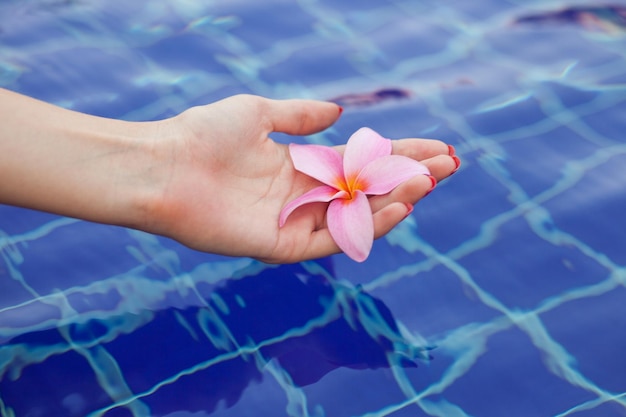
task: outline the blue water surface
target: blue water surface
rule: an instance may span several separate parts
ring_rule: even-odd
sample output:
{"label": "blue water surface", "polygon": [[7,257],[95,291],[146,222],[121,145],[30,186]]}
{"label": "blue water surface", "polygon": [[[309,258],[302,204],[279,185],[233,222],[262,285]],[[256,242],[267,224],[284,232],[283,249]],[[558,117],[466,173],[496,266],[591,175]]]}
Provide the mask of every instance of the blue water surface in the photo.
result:
{"label": "blue water surface", "polygon": [[340,102],[346,110],[332,129],[305,138],[276,135],[276,140],[328,144],[343,144],[354,130],[366,125],[389,137],[435,137],[454,145],[464,165],[417,206],[413,214],[385,237],[376,241],[370,259],[359,265],[343,255],[292,265],[267,265],[247,258],[229,258],[196,252],[167,239],[131,230],[0,205],[0,416],[168,416],[317,416],[558,417],[626,416],[626,1],[496,0],[279,1],[235,1],[7,0],[0,2],[0,86],[82,112],[129,120],[155,120],[241,92],[277,98],[305,97]]}

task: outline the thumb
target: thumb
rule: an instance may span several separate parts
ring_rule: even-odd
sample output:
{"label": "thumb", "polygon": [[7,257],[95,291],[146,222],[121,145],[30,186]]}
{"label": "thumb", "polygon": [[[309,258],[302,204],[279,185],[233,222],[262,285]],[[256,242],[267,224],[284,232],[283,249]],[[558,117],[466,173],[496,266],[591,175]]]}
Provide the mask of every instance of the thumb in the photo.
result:
{"label": "thumb", "polygon": [[334,103],[321,101],[300,99],[282,100],[274,100],[268,99],[269,105],[269,121],[271,124],[272,131],[284,133],[292,135],[305,135],[315,133],[323,130],[329,127],[338,119],[342,112],[343,108]]}

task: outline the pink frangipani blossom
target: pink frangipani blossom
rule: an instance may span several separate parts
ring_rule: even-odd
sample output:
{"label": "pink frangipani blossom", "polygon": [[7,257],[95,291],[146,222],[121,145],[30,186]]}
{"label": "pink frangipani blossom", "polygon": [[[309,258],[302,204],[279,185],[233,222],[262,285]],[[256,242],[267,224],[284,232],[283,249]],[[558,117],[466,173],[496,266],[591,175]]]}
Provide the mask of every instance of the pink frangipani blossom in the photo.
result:
{"label": "pink frangipani blossom", "polygon": [[374,237],[374,229],[373,216],[367,195],[381,195],[386,194],[405,181],[417,175],[430,175],[428,168],[420,162],[405,156],[391,155],[393,143],[369,128],[361,128],[349,138],[342,156],[337,150],[327,146],[290,144],[289,150],[295,169],[323,183],[285,205],[280,214],[279,227],[283,226],[292,212],[302,205],[314,202],[330,202],[327,211],[327,226],[334,241],[344,253],[356,261],[361,262],[367,258],[372,248]]}

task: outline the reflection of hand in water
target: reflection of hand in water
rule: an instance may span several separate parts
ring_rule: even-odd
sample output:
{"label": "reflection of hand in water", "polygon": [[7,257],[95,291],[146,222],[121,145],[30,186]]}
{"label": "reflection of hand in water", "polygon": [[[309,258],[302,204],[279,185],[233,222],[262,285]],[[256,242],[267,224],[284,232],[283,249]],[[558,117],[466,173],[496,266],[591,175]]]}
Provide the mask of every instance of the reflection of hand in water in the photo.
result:
{"label": "reflection of hand in water", "polygon": [[329,100],[343,107],[354,107],[369,106],[389,101],[393,101],[410,98],[412,94],[409,90],[397,88],[384,88],[375,91],[364,93],[356,93],[346,94],[332,98]]}
{"label": "reflection of hand in water", "polygon": [[586,29],[597,30],[608,32],[626,31],[626,7],[617,5],[612,6],[604,5],[593,5],[591,6],[582,6],[568,7],[558,10],[526,15],[517,18],[513,23],[520,24],[574,24],[582,27]]}
{"label": "reflection of hand in water", "polygon": [[[84,413],[115,403],[133,408],[147,408],[152,413],[166,414],[178,410],[214,410],[222,400],[228,407],[235,404],[250,382],[262,380],[269,362],[275,360],[273,367],[281,371],[273,376],[297,386],[312,384],[336,368],[373,369],[392,365],[415,366],[415,359],[427,359],[426,350],[409,344],[401,335],[389,309],[380,301],[355,288],[345,286],[304,269],[302,265],[287,265],[265,271],[255,276],[225,281],[217,290],[196,285],[208,302],[206,307],[173,308],[138,315],[130,314],[72,325],[60,331],[89,347],[51,357],[40,363],[34,362],[23,369],[22,377],[14,381],[5,376],[0,382],[4,400],[21,415],[35,408],[45,409],[48,415],[68,415],[68,398],[73,398],[73,406]],[[18,336],[11,343],[14,347],[21,342],[30,350],[41,349],[44,345],[64,342],[57,329]],[[100,381],[108,387],[100,387],[85,358],[96,356],[101,367]],[[50,391],[33,398],[23,394],[33,391],[43,379],[49,381]],[[135,403],[127,404],[124,397],[139,395]],[[113,402],[105,393],[116,392]],[[100,337],[100,345],[90,342]]]}

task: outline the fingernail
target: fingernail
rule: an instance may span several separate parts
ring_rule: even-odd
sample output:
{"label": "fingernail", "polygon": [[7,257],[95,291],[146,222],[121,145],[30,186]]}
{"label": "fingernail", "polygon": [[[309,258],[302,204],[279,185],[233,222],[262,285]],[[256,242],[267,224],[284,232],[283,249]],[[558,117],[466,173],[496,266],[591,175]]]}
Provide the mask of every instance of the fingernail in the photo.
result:
{"label": "fingernail", "polygon": [[413,211],[414,210],[414,206],[412,204],[408,203],[404,203],[407,209],[407,212],[404,218],[408,217]]}
{"label": "fingernail", "polygon": [[448,152],[449,156],[454,156],[455,154],[455,150],[454,146],[450,145],[446,145],[448,146]]}
{"label": "fingernail", "polygon": [[343,110],[344,110],[342,106],[338,106],[338,110],[339,116],[341,116],[343,112]]}
{"label": "fingernail", "polygon": [[431,188],[425,193],[424,197],[430,194],[435,188],[437,184],[437,181],[435,177],[430,175],[428,177],[430,178],[431,182]]}
{"label": "fingernail", "polygon": [[450,173],[453,174],[458,171],[459,168],[461,164],[461,161],[459,157],[455,155],[453,155],[451,156],[455,164],[455,167],[454,170]]}

